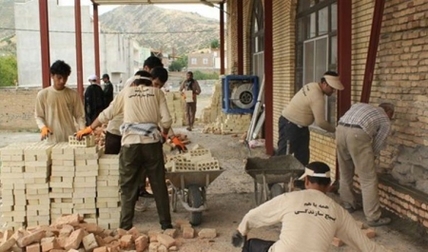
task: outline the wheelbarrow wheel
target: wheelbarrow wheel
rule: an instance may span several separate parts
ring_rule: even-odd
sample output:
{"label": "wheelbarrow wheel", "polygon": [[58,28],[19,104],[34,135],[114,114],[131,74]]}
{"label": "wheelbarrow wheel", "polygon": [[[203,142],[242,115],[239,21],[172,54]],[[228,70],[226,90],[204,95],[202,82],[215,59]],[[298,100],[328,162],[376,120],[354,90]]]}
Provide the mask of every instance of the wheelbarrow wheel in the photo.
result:
{"label": "wheelbarrow wheel", "polygon": [[[192,185],[188,187],[188,203],[190,207],[197,208],[201,206],[202,204],[202,193],[198,186]],[[202,212],[191,212],[190,218],[190,222],[193,226],[197,226],[201,224],[202,218]]]}
{"label": "wheelbarrow wheel", "polygon": [[277,183],[275,184],[273,184],[270,190],[271,194],[271,198],[273,198],[280,195],[284,193],[284,190],[282,186],[280,185],[282,184]]}

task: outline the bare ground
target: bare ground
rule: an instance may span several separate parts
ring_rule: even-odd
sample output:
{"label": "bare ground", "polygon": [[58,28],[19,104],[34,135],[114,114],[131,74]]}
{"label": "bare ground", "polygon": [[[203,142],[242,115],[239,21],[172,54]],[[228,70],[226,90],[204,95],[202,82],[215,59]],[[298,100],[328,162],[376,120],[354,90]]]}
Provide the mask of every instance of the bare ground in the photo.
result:
{"label": "bare ground", "polygon": [[[201,225],[195,228],[197,232],[203,228],[215,228],[218,233],[217,239],[209,240],[202,240],[198,238],[187,240],[178,238],[180,251],[192,252],[203,251],[232,252],[241,250],[231,246],[230,237],[242,218],[251,208],[255,207],[252,178],[245,173],[243,161],[248,155],[247,149],[240,143],[238,138],[230,135],[215,135],[202,133],[202,126],[198,126],[194,131],[188,132],[183,128],[175,129],[176,133],[182,133],[187,134],[192,142],[190,147],[196,143],[210,149],[213,155],[219,159],[222,167],[225,171],[208,187],[207,195],[208,211],[203,212],[203,220]],[[428,244],[426,240],[426,230],[415,224],[401,219],[395,218],[390,226],[376,228],[377,236],[374,240],[392,251],[402,251],[411,252],[426,251]],[[148,211],[137,213],[135,219],[135,224],[141,231],[160,230],[154,202],[150,202]],[[38,141],[39,134],[24,132],[0,132],[0,147],[13,142],[27,142]],[[249,235],[265,239],[276,240],[280,231],[279,226],[273,226],[252,231]],[[179,204],[176,212],[172,214],[173,220],[189,219],[189,213]],[[330,251],[354,251],[346,246],[336,248],[332,246]],[[264,156],[263,148],[253,149],[252,154],[258,156]],[[364,221],[363,215],[361,211],[352,214],[356,220]],[[338,195],[330,195],[335,199]]]}

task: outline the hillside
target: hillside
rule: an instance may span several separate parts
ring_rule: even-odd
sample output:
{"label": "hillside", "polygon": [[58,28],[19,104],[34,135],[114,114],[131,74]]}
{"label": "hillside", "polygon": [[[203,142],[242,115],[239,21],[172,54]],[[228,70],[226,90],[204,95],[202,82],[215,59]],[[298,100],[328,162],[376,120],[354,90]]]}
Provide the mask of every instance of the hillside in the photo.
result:
{"label": "hillside", "polygon": [[172,53],[174,51],[178,54],[186,53],[201,48],[208,47],[211,41],[219,38],[219,21],[214,19],[203,17],[199,14],[165,9],[150,5],[134,5],[130,6],[122,6],[114,9],[100,16],[100,21],[103,32],[114,31],[118,31],[132,35],[143,47],[150,47],[155,50],[161,50],[167,53]]}
{"label": "hillside", "polygon": [[[133,37],[144,47],[170,54],[174,53],[178,55],[209,46],[211,41],[219,38],[219,21],[214,19],[203,17],[199,14],[161,8],[151,5],[124,5],[106,13],[99,17],[101,32],[105,32],[127,34]],[[16,46],[14,36],[14,0],[0,0],[0,54],[5,52],[15,54],[16,52]]]}

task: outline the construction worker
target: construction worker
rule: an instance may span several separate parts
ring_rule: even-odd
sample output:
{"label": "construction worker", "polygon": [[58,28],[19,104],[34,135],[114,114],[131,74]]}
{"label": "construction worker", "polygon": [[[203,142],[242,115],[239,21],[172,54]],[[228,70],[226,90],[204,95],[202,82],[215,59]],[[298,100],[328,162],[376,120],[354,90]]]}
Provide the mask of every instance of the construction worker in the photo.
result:
{"label": "construction worker", "polygon": [[[330,244],[335,236],[342,240],[354,249],[365,252],[379,252],[385,250],[367,238],[350,214],[342,207],[332,199],[325,194],[329,188],[331,183],[329,166],[322,162],[313,162],[308,164],[303,175],[299,178],[304,180],[306,190],[297,191],[283,194],[268,201],[247,213],[232,236],[232,244],[236,247],[241,246],[245,240],[243,252],[257,252],[290,251],[297,252],[320,251],[329,251]],[[250,229],[273,225],[282,222],[282,226],[278,241],[267,241],[259,239],[251,239],[245,241]]]}
{"label": "construction worker", "polygon": [[[121,207],[120,228],[128,230],[133,227],[134,208],[139,195],[139,187],[142,183],[143,174],[145,173],[149,178],[156,204],[162,230],[172,228],[168,194],[165,179],[165,174],[163,153],[161,140],[166,137],[170,128],[172,121],[167,105],[164,93],[159,89],[153,87],[150,73],[144,71],[140,76],[134,76],[134,80],[130,86],[124,88],[115,98],[108,108],[100,113],[99,117],[88,127],[80,131],[76,134],[79,139],[88,134],[91,134],[96,127],[110,120],[118,114],[123,113],[124,119],[120,129],[122,134],[122,146],[119,157],[120,165],[119,164],[121,199]],[[162,127],[159,131],[158,126]]]}
{"label": "construction worker", "polygon": [[190,102],[186,102],[186,110],[185,110],[187,121],[188,126],[186,129],[190,132],[193,128],[197,107],[197,95],[201,94],[201,89],[199,85],[198,81],[193,78],[193,72],[189,71],[186,75],[186,80],[183,81],[180,86],[179,91],[181,92],[188,91],[192,91],[192,101]]}
{"label": "construction worker", "polygon": [[75,120],[77,123],[79,128],[82,129],[85,127],[85,114],[82,101],[76,91],[65,86],[71,71],[71,67],[62,60],[57,60],[50,66],[50,75],[53,82],[53,85],[38,92],[35,105],[35,117],[38,128],[41,130],[41,139],[43,140],[47,138],[49,142],[53,143],[62,142],[67,142],[69,137],[76,132]]}
{"label": "construction worker", "polygon": [[384,145],[391,128],[391,119],[394,113],[394,105],[390,103],[381,103],[379,107],[364,103],[355,103],[339,120],[336,132],[337,155],[340,174],[339,184],[340,182],[339,192],[345,208],[351,213],[360,208],[360,206],[356,201],[353,189],[353,180],[355,172],[358,174],[362,194],[363,204],[363,210],[369,226],[378,226],[390,224],[391,219],[387,217],[381,217],[381,213],[378,190],[378,183],[375,162],[375,156],[379,155],[381,150]]}
{"label": "construction worker", "polygon": [[103,74],[102,79],[104,83],[103,89],[104,95],[104,101],[105,107],[108,107],[112,100],[113,100],[114,94],[114,89],[113,85],[110,80],[110,78],[108,74]]}
{"label": "construction worker", "polygon": [[325,95],[330,96],[337,90],[343,90],[344,88],[336,72],[329,71],[324,74],[319,83],[314,82],[304,85],[295,95],[283,110],[278,122],[278,131],[279,135],[278,142],[278,148],[275,155],[287,155],[287,142],[289,142],[290,149],[288,154],[293,154],[303,165],[307,165],[310,157],[309,147],[310,137],[308,126],[315,122],[316,125],[329,132],[335,132],[335,127],[325,120]]}
{"label": "construction worker", "polygon": [[85,99],[86,124],[87,126],[91,124],[92,122],[105,107],[104,98],[104,93],[101,87],[97,82],[99,78],[95,75],[91,75],[87,78],[90,83],[90,84],[86,89],[84,97]]}

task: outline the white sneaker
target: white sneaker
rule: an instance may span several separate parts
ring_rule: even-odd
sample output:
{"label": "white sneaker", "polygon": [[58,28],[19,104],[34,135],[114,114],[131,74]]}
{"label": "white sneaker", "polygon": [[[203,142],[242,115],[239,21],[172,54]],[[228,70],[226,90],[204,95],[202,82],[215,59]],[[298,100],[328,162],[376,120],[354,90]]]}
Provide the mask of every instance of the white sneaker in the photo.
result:
{"label": "white sneaker", "polygon": [[148,201],[147,199],[143,197],[139,197],[135,205],[135,206],[134,210],[139,212],[143,212],[147,210],[148,205]]}

